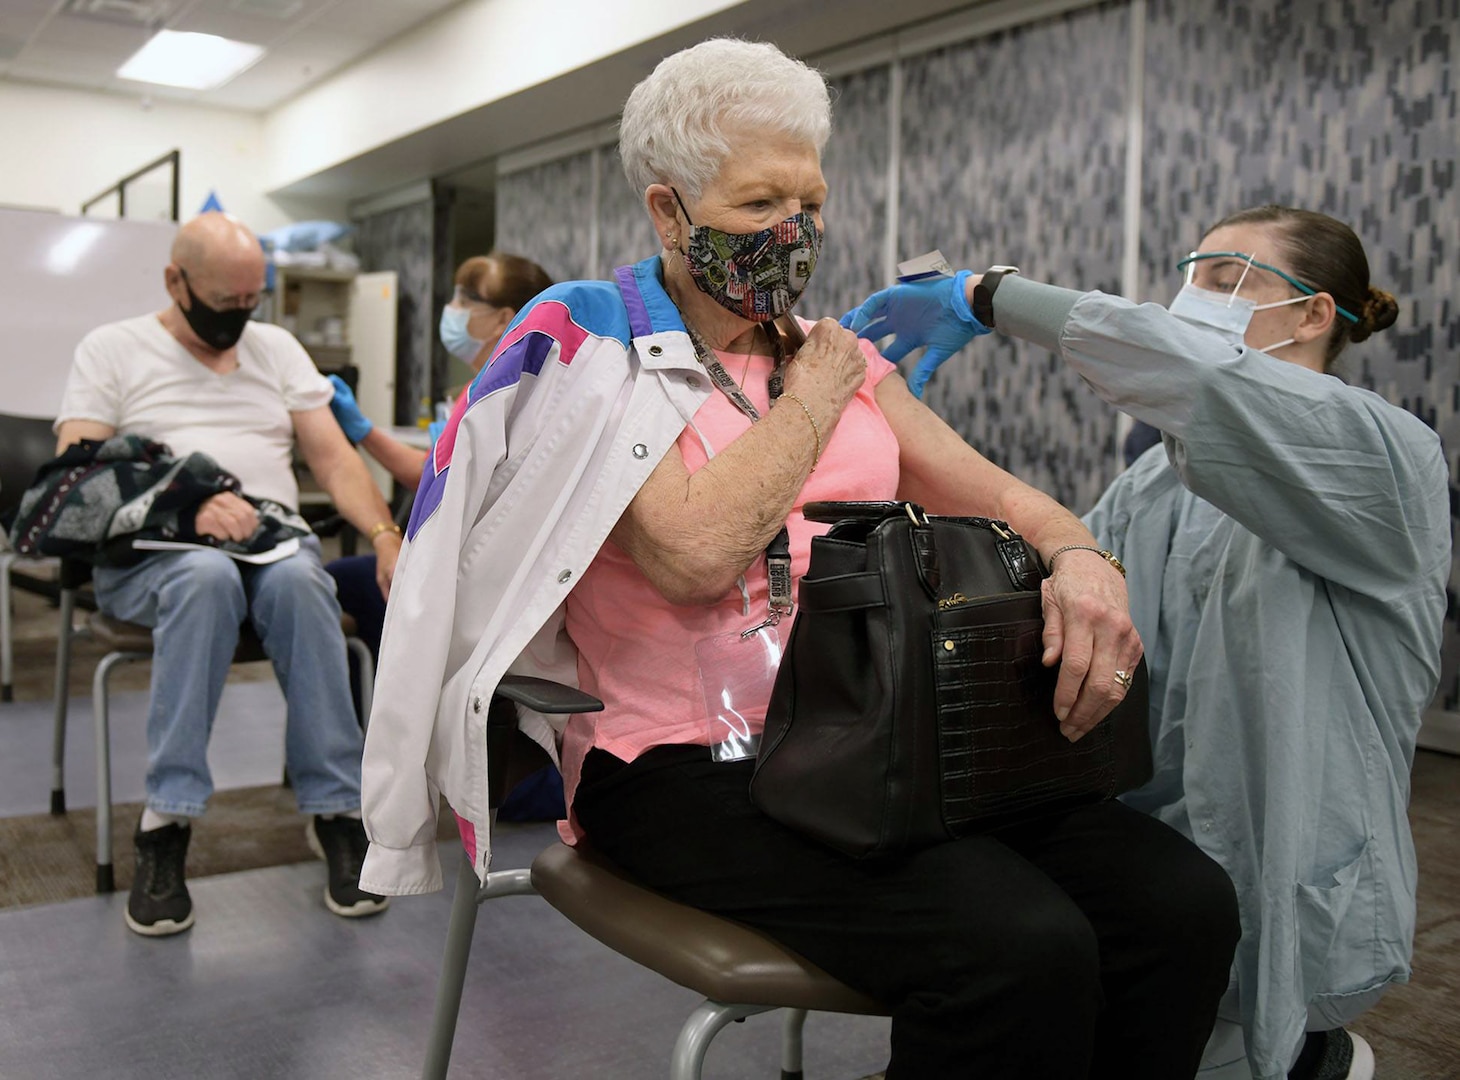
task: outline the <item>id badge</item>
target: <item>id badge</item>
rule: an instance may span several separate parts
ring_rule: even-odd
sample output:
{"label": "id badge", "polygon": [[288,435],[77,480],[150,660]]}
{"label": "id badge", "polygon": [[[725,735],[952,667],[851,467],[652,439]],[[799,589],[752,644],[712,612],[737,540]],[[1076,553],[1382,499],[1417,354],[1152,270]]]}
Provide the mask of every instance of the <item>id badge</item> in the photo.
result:
{"label": "id badge", "polygon": [[757,754],[761,738],[760,732],[751,733],[749,715],[761,716],[769,699],[781,658],[782,650],[778,627],[765,624],[749,634],[733,631],[702,639],[696,643],[695,650],[713,760],[717,762],[735,761],[753,757]]}

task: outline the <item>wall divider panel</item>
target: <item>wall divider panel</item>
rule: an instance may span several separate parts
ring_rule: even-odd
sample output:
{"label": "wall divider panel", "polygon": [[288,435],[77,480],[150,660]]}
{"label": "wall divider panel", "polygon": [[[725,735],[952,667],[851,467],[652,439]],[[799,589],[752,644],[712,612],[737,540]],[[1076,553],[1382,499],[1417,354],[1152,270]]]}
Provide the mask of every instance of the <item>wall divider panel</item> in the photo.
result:
{"label": "wall divider panel", "polygon": [[[955,266],[979,269],[997,263],[1017,265],[1032,278],[1074,288],[1119,292],[1122,251],[1122,204],[1125,180],[1128,13],[1124,5],[1093,8],[903,60],[898,260],[938,247]],[[1080,512],[1090,507],[1117,470],[1116,415],[1046,350],[993,335],[943,365],[924,393],[926,402],[987,457]]]}
{"label": "wall divider panel", "polygon": [[502,176],[498,179],[495,246],[498,250],[523,255],[539,263],[557,282],[597,277],[593,263],[593,236],[596,229],[595,168],[596,151],[586,150]]}

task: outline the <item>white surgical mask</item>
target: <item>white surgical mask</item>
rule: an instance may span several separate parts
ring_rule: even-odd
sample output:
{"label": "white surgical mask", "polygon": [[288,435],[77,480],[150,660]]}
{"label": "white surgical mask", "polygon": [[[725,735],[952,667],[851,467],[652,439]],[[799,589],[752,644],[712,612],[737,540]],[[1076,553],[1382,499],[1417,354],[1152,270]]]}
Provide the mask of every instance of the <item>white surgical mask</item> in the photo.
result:
{"label": "white surgical mask", "polygon": [[471,336],[466,328],[472,313],[465,308],[448,305],[443,308],[439,326],[440,339],[449,354],[469,364],[474,360],[486,343]]}
{"label": "white surgical mask", "polygon": [[[1259,305],[1249,299],[1232,294],[1203,289],[1190,283],[1185,283],[1168,307],[1172,314],[1187,322],[1213,331],[1233,345],[1242,346],[1254,312],[1310,300],[1311,296],[1298,296],[1285,300]],[[1292,343],[1292,338],[1268,347],[1264,351]]]}

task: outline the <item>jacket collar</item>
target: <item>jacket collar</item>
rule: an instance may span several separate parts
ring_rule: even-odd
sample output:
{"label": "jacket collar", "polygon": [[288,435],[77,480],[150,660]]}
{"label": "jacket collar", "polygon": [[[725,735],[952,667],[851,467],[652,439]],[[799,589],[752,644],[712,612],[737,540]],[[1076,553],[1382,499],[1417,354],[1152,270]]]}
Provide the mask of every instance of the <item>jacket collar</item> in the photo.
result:
{"label": "jacket collar", "polygon": [[662,261],[657,254],[632,265],[621,266],[615,270],[615,277],[628,314],[630,331],[639,360],[646,369],[664,369],[698,367],[698,361],[680,313],[664,286]]}
{"label": "jacket collar", "polygon": [[629,314],[631,335],[637,337],[673,330],[685,332],[685,325],[677,308],[664,286],[662,259],[657,254],[634,264],[617,268],[615,274]]}

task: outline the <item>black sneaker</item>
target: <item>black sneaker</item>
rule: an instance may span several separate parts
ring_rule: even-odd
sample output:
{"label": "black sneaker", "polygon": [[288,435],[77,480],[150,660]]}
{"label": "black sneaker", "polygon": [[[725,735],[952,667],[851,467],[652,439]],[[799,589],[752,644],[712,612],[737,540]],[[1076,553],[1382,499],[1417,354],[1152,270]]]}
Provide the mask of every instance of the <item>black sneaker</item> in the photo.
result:
{"label": "black sneaker", "polygon": [[1374,1056],[1371,1047],[1361,1036],[1341,1028],[1308,1033],[1298,1060],[1288,1074],[1290,1080],[1372,1080],[1375,1074]]}
{"label": "black sneaker", "polygon": [[306,833],[311,850],[328,864],[328,884],[324,894],[325,905],[335,914],[345,917],[358,917],[372,915],[384,910],[389,902],[386,897],[362,891],[359,887],[359,878],[368,843],[362,822],[357,818],[342,815],[331,818],[315,815],[309,822]]}
{"label": "black sneaker", "polygon": [[185,859],[192,829],[174,824],[143,832],[139,827],[134,837],[136,869],[125,913],[126,924],[132,931],[145,936],[167,936],[187,930],[195,922],[192,903],[184,878]]}

